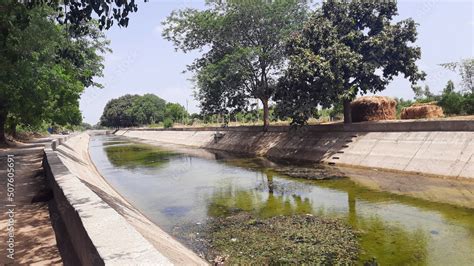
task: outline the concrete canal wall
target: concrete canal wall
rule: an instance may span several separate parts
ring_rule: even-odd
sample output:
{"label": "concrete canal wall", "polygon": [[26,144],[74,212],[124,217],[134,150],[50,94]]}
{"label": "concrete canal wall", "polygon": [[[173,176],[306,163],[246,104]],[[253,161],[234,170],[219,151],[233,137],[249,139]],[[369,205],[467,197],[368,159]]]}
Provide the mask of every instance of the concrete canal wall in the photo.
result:
{"label": "concrete canal wall", "polygon": [[[95,168],[89,156],[88,150],[89,136],[86,132],[66,140],[61,140],[52,144],[51,148],[45,149],[43,165],[49,182],[54,194],[54,202],[57,212],[57,216],[53,217],[53,224],[59,224],[63,226],[55,226],[56,235],[61,238],[70,240],[68,253],[75,253],[70,256],[80,261],[73,264],[90,265],[102,265],[106,264],[119,265],[191,265],[202,265],[206,263],[150,221],[116,192],[105,180]],[[58,241],[59,245],[63,241]]]}
{"label": "concrete canal wall", "polygon": [[292,130],[288,127],[270,127],[269,132],[262,132],[261,127],[209,128],[151,129],[129,129],[119,130],[114,134],[142,139],[189,146],[253,154],[271,158],[313,162],[321,162],[334,165],[381,169],[438,176],[469,179],[474,178],[474,121],[465,121],[458,121],[375,122],[360,123],[349,125],[338,124],[311,126],[301,128],[297,130]]}

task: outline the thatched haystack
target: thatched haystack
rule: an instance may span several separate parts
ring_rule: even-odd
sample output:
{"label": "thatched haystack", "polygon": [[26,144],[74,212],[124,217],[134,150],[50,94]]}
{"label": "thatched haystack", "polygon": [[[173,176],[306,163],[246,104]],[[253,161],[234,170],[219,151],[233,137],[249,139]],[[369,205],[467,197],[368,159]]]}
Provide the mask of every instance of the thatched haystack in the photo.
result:
{"label": "thatched haystack", "polygon": [[401,112],[401,119],[414,119],[433,118],[437,118],[444,117],[443,110],[440,106],[438,106],[434,103],[430,103],[418,104],[420,103],[412,105],[413,106],[403,108]]}
{"label": "thatched haystack", "polygon": [[380,96],[364,96],[356,99],[351,103],[351,107],[352,121],[355,122],[369,121],[388,120],[392,120],[396,119],[396,101],[388,97]]}

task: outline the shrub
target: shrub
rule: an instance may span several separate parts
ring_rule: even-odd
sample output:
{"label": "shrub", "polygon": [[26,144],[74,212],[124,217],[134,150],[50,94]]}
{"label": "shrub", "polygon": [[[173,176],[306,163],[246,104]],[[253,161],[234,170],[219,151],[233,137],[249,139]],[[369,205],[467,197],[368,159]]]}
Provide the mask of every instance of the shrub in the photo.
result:
{"label": "shrub", "polygon": [[474,93],[468,93],[464,95],[464,111],[469,115],[474,115]]}
{"label": "shrub", "polygon": [[442,107],[445,114],[450,115],[458,114],[462,114],[463,113],[464,98],[462,94],[457,92],[448,92],[450,93],[446,93],[442,94],[440,101],[439,100],[438,105]]}
{"label": "shrub", "polygon": [[163,127],[165,128],[169,128],[173,127],[173,120],[169,118],[165,118],[163,122]]}

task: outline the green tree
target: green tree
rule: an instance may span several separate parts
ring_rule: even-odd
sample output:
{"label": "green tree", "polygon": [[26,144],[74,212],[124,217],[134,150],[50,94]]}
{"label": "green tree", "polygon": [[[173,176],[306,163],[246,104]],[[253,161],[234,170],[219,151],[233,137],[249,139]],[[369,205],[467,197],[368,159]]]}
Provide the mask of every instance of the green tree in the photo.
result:
{"label": "green tree", "polygon": [[167,118],[172,120],[174,122],[181,122],[188,117],[188,113],[187,112],[183,106],[177,103],[168,103],[166,104],[165,113],[165,119]]}
{"label": "green tree", "polygon": [[306,16],[306,5],[301,1],[269,1],[252,0],[248,1],[208,1],[208,9],[204,10],[187,9],[174,12],[166,20],[163,35],[167,40],[172,41],[177,48],[185,52],[193,50],[207,50],[204,54],[187,68],[196,73],[197,97],[204,112],[208,114],[227,113],[229,109],[234,108],[238,111],[250,103],[247,99],[259,99],[263,105],[264,113],[264,130],[269,126],[269,103],[275,92],[277,78],[285,62],[284,44],[290,33],[301,26]]}
{"label": "green tree", "polygon": [[138,100],[142,96],[136,95],[127,94],[120,97],[109,101],[104,108],[104,110],[100,120],[101,125],[103,126],[119,128],[122,127],[126,127],[137,126],[138,124],[137,120],[132,110],[134,102]]}
{"label": "green tree", "polygon": [[146,94],[142,96],[138,95],[132,95],[128,94],[109,101],[104,108],[100,121],[101,126],[120,128],[118,127],[131,127],[141,125],[147,125],[168,120],[172,122],[181,122],[188,117],[188,114],[182,105],[175,103],[166,103],[166,101],[159,97],[153,94]]}
{"label": "green tree", "polygon": [[167,118],[164,119],[163,123],[163,127],[165,128],[169,128],[173,127],[173,123],[174,123],[172,119],[167,117]]}
{"label": "green tree", "polygon": [[442,107],[445,114],[451,115],[464,113],[464,98],[462,94],[458,92],[455,91],[454,83],[450,80],[449,80],[446,86],[443,90],[442,95],[438,97],[440,98],[437,104]]}
{"label": "green tree", "polygon": [[468,93],[464,95],[464,106],[466,114],[470,115],[474,115],[474,93]]}
{"label": "green tree", "polygon": [[413,45],[417,38],[416,23],[411,19],[403,20],[395,23],[391,22],[397,14],[396,2],[386,1],[338,1],[330,0],[323,3],[321,7],[314,11],[301,32],[292,36],[287,48],[290,61],[286,74],[280,81],[276,98],[283,108],[293,119],[293,123],[304,124],[319,104],[326,108],[337,102],[342,102],[344,109],[344,123],[351,123],[350,101],[360,93],[375,92],[383,90],[395,76],[402,74],[413,83],[425,77],[424,73],[419,71],[415,63],[421,56],[420,48]]}
{"label": "green tree", "polygon": [[135,118],[138,124],[145,125],[154,124],[152,123],[162,122],[164,119],[166,105],[166,101],[159,97],[153,94],[147,94],[136,98],[133,102],[131,108],[131,112]]}
{"label": "green tree", "polygon": [[443,90],[443,94],[448,94],[454,92],[455,88],[454,83],[450,80],[449,80],[446,86]]}
{"label": "green tree", "polygon": [[195,98],[199,101],[202,115],[212,115],[214,114],[225,115],[245,110],[248,104],[248,100],[244,90],[239,90],[234,88],[238,88],[245,82],[240,71],[241,68],[239,64],[232,63],[228,58],[223,60],[217,59],[212,61],[216,63],[211,63],[204,66],[197,72],[195,77],[197,90],[195,93]]}
{"label": "green tree", "polygon": [[88,33],[71,35],[66,34],[65,27],[57,24],[53,19],[55,13],[49,8],[41,6],[33,9],[28,9],[14,1],[5,1],[0,5],[3,9],[0,18],[0,143],[4,143],[5,121],[9,121],[10,130],[14,133],[18,124],[29,126],[37,126],[46,122],[62,125],[69,124],[80,124],[82,117],[80,113],[78,100],[85,87],[93,85],[100,85],[93,82],[93,78],[102,74],[102,57],[97,53],[105,52],[107,43],[94,24],[83,25],[89,28]]}
{"label": "green tree", "polygon": [[[469,59],[465,59],[459,62],[446,63],[440,65],[446,68],[458,72],[461,76],[462,81],[461,83],[464,93],[462,101],[462,107],[464,112],[468,114],[474,114],[474,57]],[[443,93],[448,99],[443,100],[443,104],[450,102],[454,104],[460,100],[458,95],[451,95]],[[449,111],[454,110],[451,107]],[[461,105],[460,103],[457,104]]]}
{"label": "green tree", "polygon": [[3,1],[17,2],[15,4],[24,8],[33,8],[44,7],[46,6],[55,10],[55,18],[59,23],[69,25],[67,29],[71,32],[83,34],[87,33],[89,29],[86,25],[92,21],[98,21],[100,29],[109,29],[115,22],[121,27],[127,27],[129,22],[128,14],[138,11],[138,7],[135,0],[58,0],[32,0],[28,1],[4,0]]}
{"label": "green tree", "polygon": [[443,109],[444,114],[451,115],[456,115],[463,114],[464,112],[464,98],[462,94],[458,92],[451,92],[449,93],[443,93],[439,102],[438,101],[438,105],[442,107]]}

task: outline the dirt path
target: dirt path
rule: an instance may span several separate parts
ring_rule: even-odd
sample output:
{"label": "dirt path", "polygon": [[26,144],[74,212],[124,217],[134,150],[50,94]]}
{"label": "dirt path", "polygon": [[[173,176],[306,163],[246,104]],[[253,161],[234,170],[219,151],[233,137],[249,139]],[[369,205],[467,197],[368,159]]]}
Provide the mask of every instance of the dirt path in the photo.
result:
{"label": "dirt path", "polygon": [[[61,256],[58,250],[54,231],[51,224],[48,203],[52,199],[52,194],[47,185],[42,168],[43,144],[50,140],[44,139],[32,144],[21,147],[9,149],[1,149],[0,155],[0,265],[9,263],[18,264],[29,264],[46,265],[62,264]],[[7,155],[14,155],[15,182],[14,202],[9,202],[7,198]],[[14,232],[14,239],[15,243],[14,252],[14,260],[8,259],[7,242],[9,238],[7,229],[8,221],[8,211],[13,207],[8,205],[13,205],[15,217]]]}

